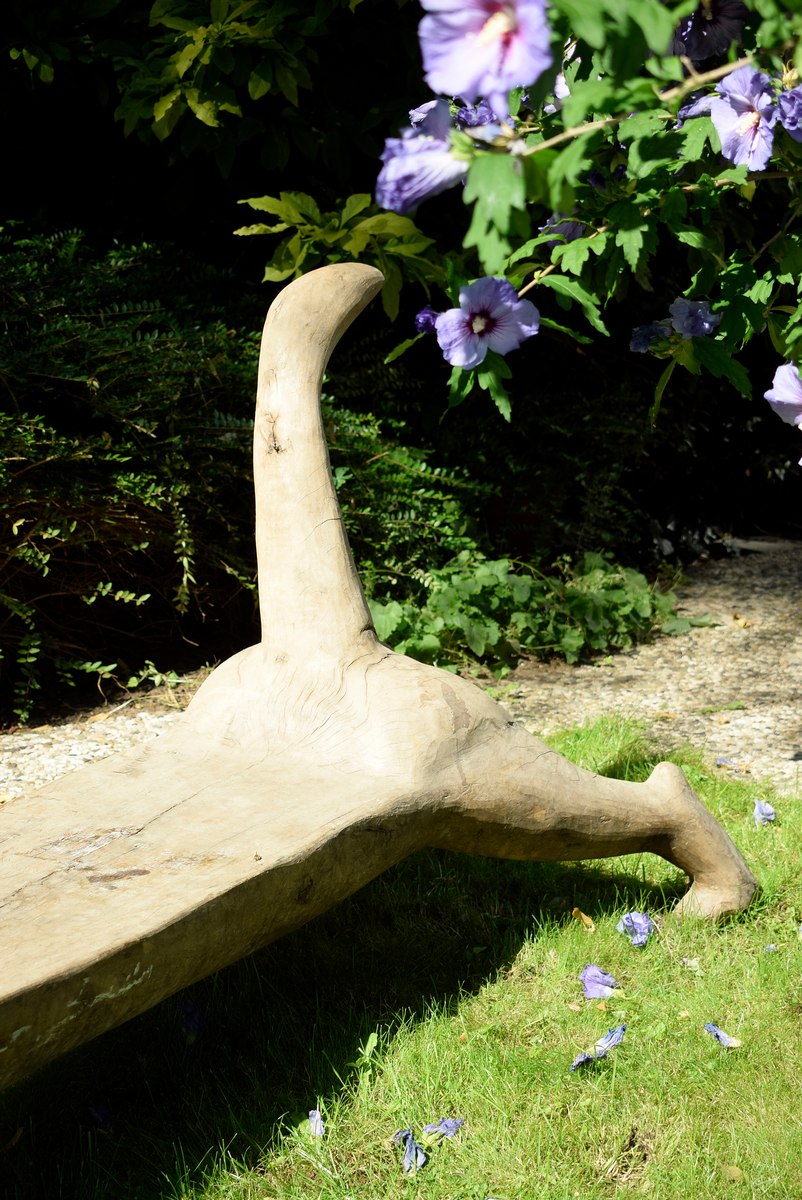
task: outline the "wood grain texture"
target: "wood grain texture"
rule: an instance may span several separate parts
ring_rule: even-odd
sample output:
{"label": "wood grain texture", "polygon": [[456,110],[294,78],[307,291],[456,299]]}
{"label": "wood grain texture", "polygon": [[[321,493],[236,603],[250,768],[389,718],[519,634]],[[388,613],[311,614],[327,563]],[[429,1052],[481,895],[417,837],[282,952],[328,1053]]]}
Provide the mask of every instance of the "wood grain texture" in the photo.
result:
{"label": "wood grain texture", "polygon": [[262,343],[254,440],[257,544],[262,640],[215,669],[175,727],[146,748],[95,763],[0,810],[0,1086],[7,1087],[55,1057],[152,1006],[179,989],[272,941],[328,909],[400,859],[425,846],[520,859],[580,859],[651,850],[685,870],[693,882],[678,911],[713,917],[748,905],[756,885],[733,843],[695,796],[677,767],[661,763],[646,783],[626,783],[583,772],[517,725],[480,689],[458,677],[391,652],[376,637],[352,559],[331,478],[318,405],[325,364],[343,331],[380,289],[383,278],[372,268],[350,264],[323,268],[288,285],[269,312]]}

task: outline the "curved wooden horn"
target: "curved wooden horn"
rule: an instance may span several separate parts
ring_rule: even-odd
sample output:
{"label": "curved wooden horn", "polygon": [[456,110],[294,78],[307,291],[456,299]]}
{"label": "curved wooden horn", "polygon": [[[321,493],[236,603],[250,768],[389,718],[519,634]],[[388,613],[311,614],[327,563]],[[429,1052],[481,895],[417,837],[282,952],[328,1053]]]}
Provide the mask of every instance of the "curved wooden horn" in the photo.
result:
{"label": "curved wooden horn", "polygon": [[254,478],[256,497],[256,541],[263,644],[271,645],[279,638],[283,649],[289,642],[299,654],[313,653],[325,644],[326,654],[342,655],[358,646],[376,644],[371,619],[353,561],[332,480],[320,410],[321,384],[328,359],[343,333],[381,288],[384,278],[377,269],[356,263],[323,267],[295,281],[271,305],[263,331],[254,434]]}

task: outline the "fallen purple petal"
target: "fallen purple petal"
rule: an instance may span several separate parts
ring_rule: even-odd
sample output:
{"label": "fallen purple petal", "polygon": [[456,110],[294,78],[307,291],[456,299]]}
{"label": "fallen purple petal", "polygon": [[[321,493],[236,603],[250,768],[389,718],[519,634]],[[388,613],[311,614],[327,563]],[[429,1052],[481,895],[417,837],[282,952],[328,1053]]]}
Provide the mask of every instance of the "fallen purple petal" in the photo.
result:
{"label": "fallen purple petal", "polygon": [[776,815],[774,807],[769,803],[758,798],[755,802],[753,816],[756,825],[760,826],[764,826],[769,824],[775,820]]}
{"label": "fallen purple petal", "polygon": [[649,937],[655,930],[655,925],[646,913],[634,911],[624,915],[616,926],[617,931],[629,937],[633,947],[641,948],[647,944]]}
{"label": "fallen purple petal", "polygon": [[579,972],[579,977],[583,984],[584,997],[590,999],[605,999],[610,997],[618,987],[616,980],[608,973],[596,965],[588,964]]}
{"label": "fallen purple petal", "polygon": [[606,1057],[609,1051],[621,1044],[626,1030],[626,1023],[610,1028],[606,1034],[596,1042],[593,1050],[580,1053],[571,1064],[570,1070],[574,1071],[579,1067],[593,1061],[597,1061]]}
{"label": "fallen purple petal", "polygon": [[705,1023],[704,1029],[714,1037],[716,1041],[726,1048],[736,1048],[742,1045],[739,1039],[731,1037],[712,1022]]}
{"label": "fallen purple petal", "polygon": [[323,1137],[325,1133],[325,1128],[320,1111],[315,1109],[309,1111],[308,1115],[309,1119],[310,1132],[312,1137]]}
{"label": "fallen purple petal", "polygon": [[404,1174],[414,1174],[426,1164],[427,1156],[422,1146],[418,1144],[414,1137],[412,1127],[394,1133],[392,1140],[395,1144],[403,1145],[404,1149],[402,1164]]}
{"label": "fallen purple petal", "polygon": [[441,1138],[450,1138],[456,1135],[464,1124],[464,1119],[460,1118],[441,1118],[438,1122],[425,1125],[423,1129],[423,1134],[436,1134]]}

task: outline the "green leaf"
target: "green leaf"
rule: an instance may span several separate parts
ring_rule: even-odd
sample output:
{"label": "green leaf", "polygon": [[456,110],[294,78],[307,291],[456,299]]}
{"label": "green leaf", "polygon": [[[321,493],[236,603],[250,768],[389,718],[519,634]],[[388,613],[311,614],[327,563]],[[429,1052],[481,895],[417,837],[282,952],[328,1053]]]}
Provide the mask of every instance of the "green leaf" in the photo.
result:
{"label": "green leaf", "polygon": [[321,224],[323,219],[318,206],[314,199],[306,193],[292,191],[280,193],[282,202],[288,205],[293,205],[297,212],[317,226]]}
{"label": "green leaf", "polygon": [[588,3],[588,0],[554,0],[554,7],[567,16],[569,25],[576,37],[586,42],[595,49],[600,49],[605,45],[606,29],[603,7],[596,3]]}
{"label": "green leaf", "polygon": [[638,3],[630,5],[629,12],[633,20],[641,29],[649,49],[656,55],[664,55],[672,40],[676,18],[675,14],[657,0],[638,0]]}
{"label": "green leaf", "polygon": [[403,622],[403,610],[401,604],[394,600],[390,600],[387,604],[383,604],[373,599],[368,599],[368,604],[378,640],[386,643],[392,636],[395,631]]}
{"label": "green leaf", "polygon": [[718,147],[718,138],[711,120],[707,115],[686,119],[679,133],[682,140],[679,155],[680,162],[694,162],[699,160],[703,155],[708,144]]}
{"label": "green leaf", "polygon": [[621,200],[610,209],[610,223],[616,228],[615,243],[621,247],[628,266],[634,271],[638,270],[648,242],[652,242],[654,238],[649,217],[639,209],[639,205],[628,200]]}
{"label": "green leaf", "polygon": [[580,344],[592,344],[593,339],[555,321],[550,318],[544,317],[541,313],[540,320],[541,327],[548,327],[567,335]]}
{"label": "green leaf", "polygon": [[504,419],[509,422],[511,418],[511,405],[509,396],[502,381],[512,377],[511,370],[503,358],[499,355],[489,350],[483,364],[476,368],[477,380],[480,388],[489,392],[497,408]]}
{"label": "green leaf", "polygon": [[509,229],[512,210],[525,208],[526,199],[523,167],[519,159],[511,155],[495,154],[480,154],[471,165],[463,193],[465,202],[480,204],[487,221],[503,232]]}
{"label": "green leaf", "polygon": [[195,39],[184,46],[182,50],[172,58],[173,65],[179,77],[181,79],[200,53],[204,48],[204,42],[203,37],[196,34]]}
{"label": "green leaf", "polygon": [[383,308],[390,320],[395,320],[398,315],[400,300],[400,293],[403,283],[403,278],[400,270],[394,262],[382,257],[381,266],[385,279],[381,294]]}
{"label": "green leaf", "polygon": [[294,107],[298,107],[298,85],[297,76],[283,61],[276,64],[275,71],[276,81],[282,93],[285,97]]}
{"label": "green leaf", "polygon": [[580,305],[589,323],[601,333],[608,335],[608,331],[602,320],[597,298],[584,287],[578,280],[562,275],[553,274],[543,277],[539,282],[540,286],[547,287],[563,297]]}
{"label": "green leaf", "polygon": [[199,90],[192,87],[184,92],[187,104],[196,117],[204,124],[210,127],[219,127],[217,116],[217,107],[212,100],[201,100]]}
{"label": "green leaf", "polygon": [[340,226],[344,227],[357,215],[372,203],[372,196],[368,193],[357,193],[349,196],[346,200],[340,213]]}
{"label": "green leaf", "polygon": [[425,334],[419,333],[413,337],[402,342],[389,352],[383,361],[385,365],[394,361],[420,340]]}
{"label": "green leaf", "polygon": [[472,370],[468,370],[455,366],[450,373],[448,384],[449,394],[449,401],[448,408],[450,409],[459,405],[468,397],[474,388],[475,378]]}
{"label": "green leaf", "polygon": [[531,255],[533,250],[554,240],[554,232],[546,232],[528,240],[508,257],[506,265],[510,266]]}
{"label": "green leaf", "polygon": [[749,373],[732,355],[732,347],[723,341],[705,337],[693,339],[696,359],[714,376],[727,378],[740,393],[747,397],[751,396],[751,384]]}
{"label": "green leaf", "polygon": [[615,92],[615,83],[609,78],[577,80],[571,88],[570,95],[563,100],[563,117],[567,127],[578,125],[587,119],[590,114],[608,111],[607,106]]}
{"label": "green leaf", "polygon": [[676,359],[672,358],[667,364],[662,373],[655,389],[654,398],[649,413],[648,418],[650,425],[655,426],[665,390],[677,365]]}
{"label": "green leaf", "polygon": [[241,200],[237,203],[245,204],[258,211],[264,211],[277,216],[288,225],[296,225],[302,222],[302,215],[296,206],[287,199],[287,193],[282,193],[280,198],[266,196]]}
{"label": "green leaf", "polygon": [[271,234],[286,231],[289,227],[286,223],[281,223],[271,226],[261,223],[258,223],[250,225],[244,226],[238,228],[233,231],[236,236],[245,236]]}
{"label": "green leaf", "polygon": [[253,100],[259,100],[270,91],[272,84],[272,69],[268,62],[259,62],[251,72],[248,81],[248,91],[249,97]]}
{"label": "green leaf", "polygon": [[526,192],[523,166],[519,158],[498,154],[480,154],[471,165],[463,194],[465,203],[474,205],[471,223],[463,242],[464,247],[476,246],[485,270],[491,274],[498,272],[510,251],[509,233],[513,224],[514,212],[525,210]]}
{"label": "green leaf", "polygon": [[675,230],[675,235],[680,242],[712,254],[719,258],[720,248],[716,240],[707,233],[698,229],[688,227]]}
{"label": "green leaf", "polygon": [[360,231],[375,236],[392,236],[403,238],[413,235],[419,238],[421,233],[410,218],[389,212],[384,212],[365,218],[352,227],[354,231]]}

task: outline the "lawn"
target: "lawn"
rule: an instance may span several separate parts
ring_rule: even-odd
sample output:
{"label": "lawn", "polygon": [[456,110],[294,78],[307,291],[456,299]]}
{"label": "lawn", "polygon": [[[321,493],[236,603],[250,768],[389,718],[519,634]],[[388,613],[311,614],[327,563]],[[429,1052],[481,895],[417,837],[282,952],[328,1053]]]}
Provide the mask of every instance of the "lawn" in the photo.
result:
{"label": "lawn", "polygon": [[[675,923],[668,913],[685,880],[677,871],[649,855],[585,864],[519,864],[430,852],[409,859],[318,921],[57,1062],[0,1100],[0,1167],[8,1200],[113,1197],[117,1200],[347,1200],[418,1196],[430,1200],[566,1200],[645,1195],[661,1200],[783,1199],[802,1194],[802,1108],[795,1102],[802,1059],[799,1024],[802,1007],[802,886],[799,868],[800,796],[778,796],[749,777],[724,776],[689,750],[671,756],[732,835],[761,881],[761,893],[747,914],[727,924]],[[605,773],[640,780],[660,756],[633,724],[607,721],[551,739],[566,756]],[[460,1132],[427,1147],[427,1164],[407,1175],[394,1133],[411,1127],[420,1143],[424,1124],[461,1117]],[[609,999],[585,999],[578,972],[590,962],[612,974],[620,987]],[[624,912],[648,911],[658,928],[641,950],[615,928]],[[612,1028],[626,1023],[624,1040],[604,1058],[570,1070],[573,1060]],[[752,814],[756,796],[774,803],[777,820],[757,827]],[[711,1021],[742,1043],[727,1049],[703,1028]],[[320,1109],[326,1134],[313,1138],[307,1117],[310,1109]]]}

